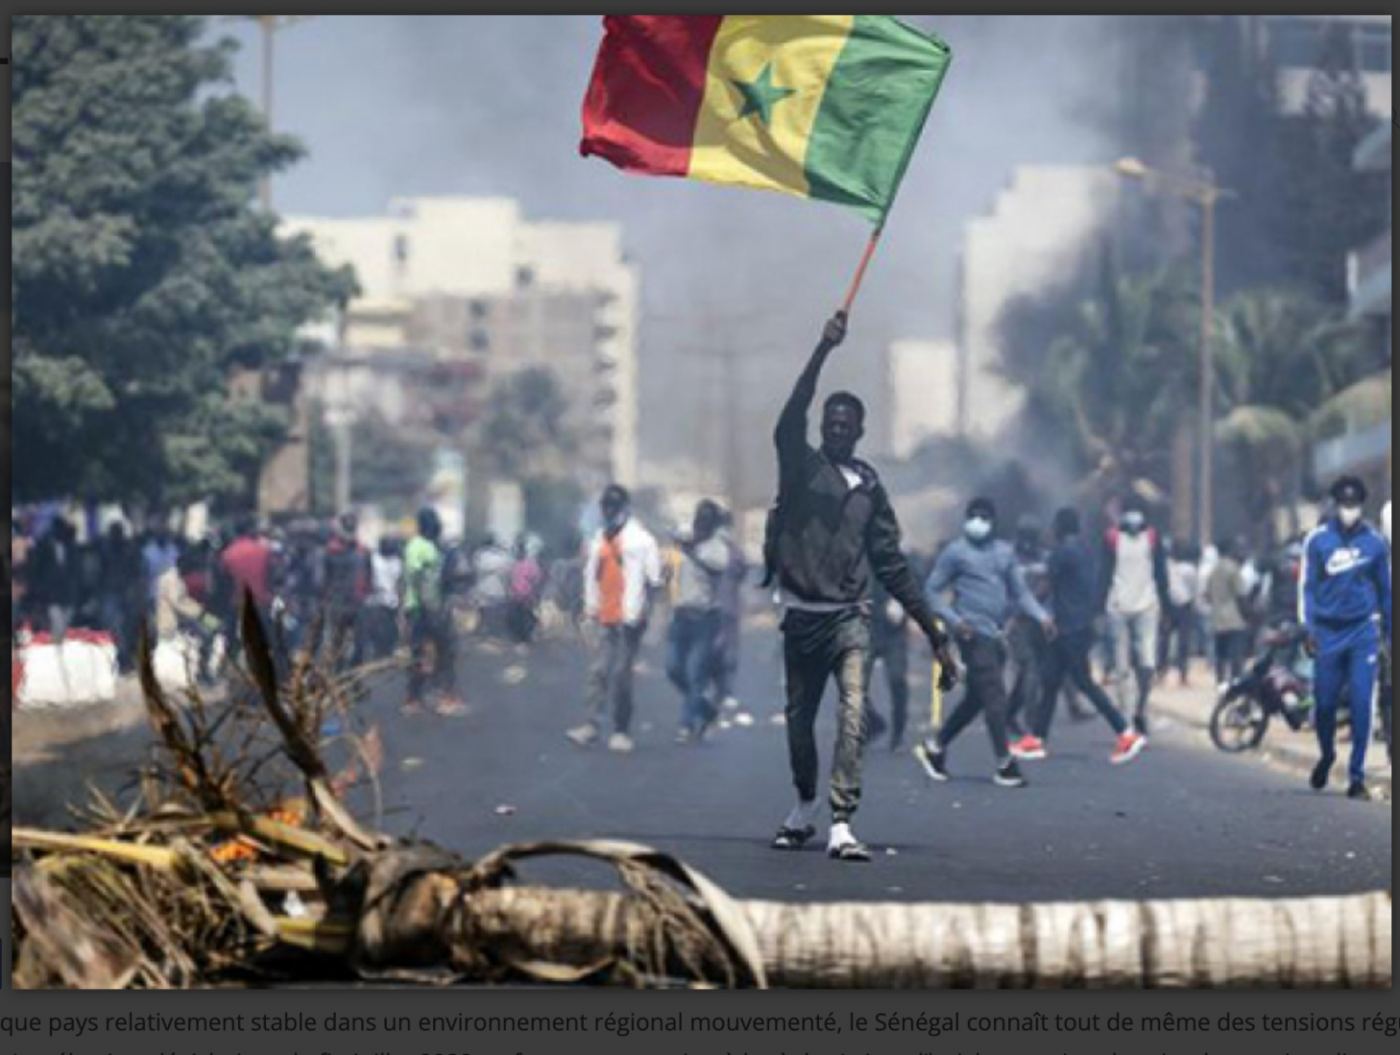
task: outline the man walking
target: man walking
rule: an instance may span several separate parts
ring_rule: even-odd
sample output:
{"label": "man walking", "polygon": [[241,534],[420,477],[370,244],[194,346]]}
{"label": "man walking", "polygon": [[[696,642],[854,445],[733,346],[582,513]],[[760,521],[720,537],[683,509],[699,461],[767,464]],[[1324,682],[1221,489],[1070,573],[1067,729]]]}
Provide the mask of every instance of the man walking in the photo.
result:
{"label": "man walking", "polygon": [[1247,588],[1239,558],[1243,548],[1239,540],[1227,539],[1219,543],[1219,557],[1206,584],[1207,597],[1213,616],[1215,669],[1216,683],[1222,690],[1242,674],[1248,649]]}
{"label": "man walking", "polygon": [[1034,760],[1047,758],[1047,743],[1058,696],[1066,678],[1083,694],[1114,731],[1118,739],[1109,761],[1119,765],[1133,760],[1147,744],[1146,736],[1130,729],[1126,720],[1091,675],[1089,657],[1093,644],[1093,623],[1099,612],[1099,596],[1092,553],[1080,534],[1080,518],[1073,508],[1061,508],[1052,522],[1057,545],[1049,556],[1047,568],[1056,634],[1050,642],[1040,705],[1032,717],[1030,733],[1011,746],[1011,753],[1020,760]]}
{"label": "man walking", "polygon": [[322,564],[324,587],[325,615],[331,654],[337,661],[344,656],[353,667],[361,662],[364,649],[363,610],[370,591],[370,553],[358,539],[358,520],[354,512],[345,512],[337,519],[323,553]]}
{"label": "man walking", "polygon": [[[1032,722],[1039,707],[1047,662],[1048,640],[1039,622],[1018,611],[1013,614],[1006,631],[1011,677],[1007,724],[1009,736],[1019,739],[1026,734],[1026,725]],[[1025,515],[1018,520],[1013,545],[1013,551],[1027,589],[1043,608],[1049,603],[1047,556],[1042,540],[1040,522],[1033,516]]]}
{"label": "man walking", "polygon": [[1179,540],[1170,540],[1167,545],[1167,606],[1164,612],[1163,626],[1159,632],[1158,657],[1159,681],[1174,664],[1177,671],[1179,685],[1185,687],[1188,683],[1189,663],[1195,624],[1195,610],[1199,585],[1197,579],[1198,564],[1194,546]]}
{"label": "man walking", "polygon": [[421,713],[426,691],[432,691],[434,708],[439,715],[451,717],[465,713],[466,705],[455,694],[455,640],[450,611],[445,602],[443,586],[443,556],[441,546],[441,522],[435,510],[426,506],[417,514],[418,534],[407,543],[404,554],[404,610],[410,638],[411,656],[406,714]]}
{"label": "man walking", "polygon": [[1109,529],[1105,537],[1105,606],[1115,652],[1114,662],[1120,709],[1126,711],[1130,680],[1134,680],[1137,689],[1133,723],[1139,733],[1147,734],[1147,710],[1155,673],[1159,616],[1167,602],[1167,579],[1165,553],[1155,530],[1147,524],[1145,509],[1137,498],[1129,498],[1117,527]]}
{"label": "man walking", "polygon": [[[966,507],[962,536],[948,545],[939,556],[926,583],[926,596],[940,619],[952,627],[967,671],[966,693],[938,733],[916,745],[915,754],[928,775],[937,781],[947,781],[946,749],[979,713],[984,713],[995,760],[994,783],[1003,787],[1024,787],[1026,782],[1008,747],[1007,724],[1008,701],[1004,672],[1009,653],[1003,629],[1017,610],[1034,621],[1049,638],[1056,632],[1053,621],[1028,588],[1011,545],[994,537],[996,510],[990,498],[976,497]],[[952,591],[951,604],[944,595]]]}
{"label": "man walking", "polygon": [[951,684],[955,669],[947,659],[945,634],[934,617],[901,550],[899,524],[875,469],[853,455],[863,432],[865,405],[850,392],[834,392],[823,404],[819,450],[807,442],[807,416],[824,362],[845,337],[847,316],[839,311],[825,326],[821,338],[782,411],[774,434],[779,470],[778,498],[766,533],[765,558],[786,609],[782,624],[787,703],[785,714],[790,764],[798,801],[779,828],[772,845],[779,849],[798,849],[814,836],[818,768],[814,724],[826,682],[835,676],[839,692],[838,729],[829,796],[832,823],[827,847],[830,857],[848,861],[869,861],[870,850],[853,835],[850,822],[859,802],[866,670],[871,646],[869,591],[872,571],[924,632],[943,663],[945,683]]}
{"label": "man walking", "polygon": [[604,490],[599,505],[604,523],[590,543],[584,569],[585,618],[596,627],[594,659],[589,673],[586,696],[587,721],[565,733],[578,746],[589,746],[600,738],[605,716],[610,712],[614,730],[607,742],[608,749],[624,754],[635,749],[630,730],[633,708],[633,672],[649,613],[651,592],[662,585],[660,550],[654,537],[631,516],[629,491],[613,483]]}
{"label": "man walking", "polygon": [[1344,693],[1348,695],[1352,741],[1347,797],[1364,800],[1370,798],[1364,779],[1379,655],[1384,644],[1388,648],[1392,627],[1391,586],[1388,548],[1383,537],[1361,518],[1367,490],[1358,477],[1346,476],[1336,481],[1330,492],[1336,506],[1331,516],[1307,537],[1304,554],[1299,617],[1308,634],[1309,651],[1315,654],[1315,726],[1322,756],[1311,774],[1310,785],[1319,791],[1326,786],[1335,757],[1336,713]]}
{"label": "man walking", "polygon": [[718,586],[729,560],[728,550],[716,534],[719,524],[719,508],[707,498],[696,505],[690,537],[676,539],[678,558],[675,585],[676,592],[668,638],[667,675],[682,697],[682,708],[676,743],[687,744],[699,741],[716,716],[718,700],[711,703],[704,694],[712,673],[719,629]]}

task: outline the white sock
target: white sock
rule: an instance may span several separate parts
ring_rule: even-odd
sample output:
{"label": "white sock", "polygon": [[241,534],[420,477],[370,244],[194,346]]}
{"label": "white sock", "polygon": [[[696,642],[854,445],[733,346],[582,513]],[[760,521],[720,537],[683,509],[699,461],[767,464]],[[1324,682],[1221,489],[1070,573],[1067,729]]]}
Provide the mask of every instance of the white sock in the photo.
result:
{"label": "white sock", "polygon": [[799,800],[787,817],[784,823],[785,827],[793,829],[802,829],[811,825],[817,808],[816,799],[806,802]]}
{"label": "white sock", "polygon": [[857,841],[852,833],[848,822],[832,822],[829,839],[829,847],[837,847]]}

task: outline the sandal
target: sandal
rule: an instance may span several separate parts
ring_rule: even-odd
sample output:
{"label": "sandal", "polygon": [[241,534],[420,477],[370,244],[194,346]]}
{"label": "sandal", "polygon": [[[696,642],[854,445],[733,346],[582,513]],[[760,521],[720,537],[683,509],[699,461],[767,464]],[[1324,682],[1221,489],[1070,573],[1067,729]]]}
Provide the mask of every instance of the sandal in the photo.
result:
{"label": "sandal", "polygon": [[800,850],[811,839],[816,835],[816,830],[811,824],[801,828],[794,828],[786,826],[780,827],[771,844],[772,849],[785,850]]}
{"label": "sandal", "polygon": [[828,856],[833,859],[854,862],[869,862],[872,858],[871,852],[867,846],[857,840],[851,840],[828,848]]}

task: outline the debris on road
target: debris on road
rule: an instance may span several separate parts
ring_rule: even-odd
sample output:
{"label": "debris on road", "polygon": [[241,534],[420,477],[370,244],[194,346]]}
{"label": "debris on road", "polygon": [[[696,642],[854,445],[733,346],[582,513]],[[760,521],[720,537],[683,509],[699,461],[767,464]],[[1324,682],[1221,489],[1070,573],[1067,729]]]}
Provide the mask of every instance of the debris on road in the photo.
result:
{"label": "debris on road", "polygon": [[[169,701],[154,676],[148,639],[139,648],[143,688],[160,755],[143,775],[138,800],[124,809],[95,791],[84,833],[14,829],[13,982],[17,988],[182,988],[239,983],[305,982],[346,977],[405,983],[582,983],[651,986],[950,988],[993,977],[1017,986],[1146,988],[1262,985],[1390,987],[1391,900],[1388,891],[1322,898],[1064,902],[1050,904],[864,903],[801,904],[735,899],[676,857],[645,846],[608,840],[527,843],[503,847],[474,862],[429,843],[391,838],[358,820],[336,789],[320,728],[332,712],[344,723],[339,744],[354,736],[353,687],[298,658],[287,672],[277,671],[254,607],[246,603],[242,626],[247,687],[216,713],[194,694],[183,707]],[[521,863],[559,854],[611,863],[621,883],[610,889],[557,889],[514,882]],[[1034,957],[1008,935],[1034,934]]]}

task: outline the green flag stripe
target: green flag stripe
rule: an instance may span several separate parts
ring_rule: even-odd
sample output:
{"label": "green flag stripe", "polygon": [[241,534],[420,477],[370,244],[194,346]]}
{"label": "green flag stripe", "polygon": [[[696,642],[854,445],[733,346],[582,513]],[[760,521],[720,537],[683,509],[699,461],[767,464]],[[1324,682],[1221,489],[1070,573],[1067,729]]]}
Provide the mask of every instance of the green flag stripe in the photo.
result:
{"label": "green flag stripe", "polygon": [[888,16],[858,15],[828,80],[806,150],[804,165],[811,197],[853,206],[879,224],[891,204],[952,56],[949,47],[939,39],[926,36]]}

